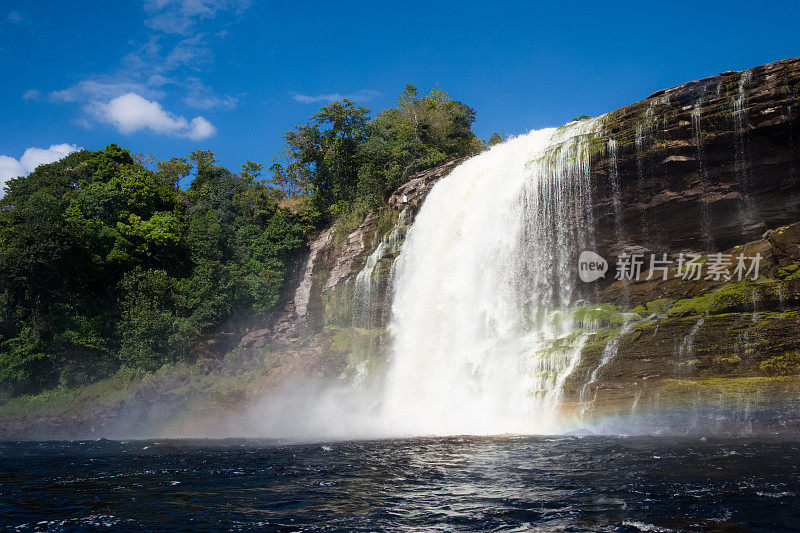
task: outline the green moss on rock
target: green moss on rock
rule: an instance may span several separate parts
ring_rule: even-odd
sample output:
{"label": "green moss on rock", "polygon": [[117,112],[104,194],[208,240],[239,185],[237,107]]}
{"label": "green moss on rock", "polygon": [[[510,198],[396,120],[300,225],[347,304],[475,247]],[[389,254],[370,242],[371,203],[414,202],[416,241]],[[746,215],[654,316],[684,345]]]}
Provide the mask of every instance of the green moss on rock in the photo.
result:
{"label": "green moss on rock", "polygon": [[633,309],[633,312],[636,313],[642,317],[647,317],[655,315],[658,316],[665,316],[673,304],[672,300],[663,298],[640,305]]}
{"label": "green moss on rock", "polygon": [[800,352],[791,352],[778,356],[774,356],[760,363],[760,369],[768,374],[777,375],[787,375],[800,374]]}
{"label": "green moss on rock", "polygon": [[783,377],[740,377],[696,379],[663,379],[659,385],[658,390],[660,399],[665,403],[680,402],[694,402],[704,399],[716,401],[724,400],[749,401],[765,396],[776,399],[786,395],[794,397],[800,389],[800,379],[794,375]]}
{"label": "green moss on rock", "polygon": [[344,327],[350,326],[352,321],[354,291],[355,287],[352,280],[348,280],[322,292],[321,296],[324,310],[324,325],[327,327],[331,326]]}
{"label": "green moss on rock", "polygon": [[785,266],[779,269],[776,275],[777,278],[785,280],[789,280],[800,279],[800,264],[793,264]]}
{"label": "green moss on rock", "polygon": [[623,313],[617,306],[610,304],[602,304],[595,306],[589,306],[573,308],[571,317],[577,327],[618,327],[628,321],[632,318],[630,313]]}
{"label": "green moss on rock", "polygon": [[733,354],[735,355],[714,358],[714,362],[723,370],[730,370],[743,361],[739,355]]}
{"label": "green moss on rock", "polygon": [[779,298],[782,285],[781,281],[770,281],[761,279],[757,281],[747,280],[727,283],[714,292],[693,298],[677,300],[667,316],[676,317],[714,315],[723,313],[756,311],[761,304]]}
{"label": "green moss on rock", "polygon": [[700,316],[707,315],[710,308],[710,295],[705,295],[699,297],[677,300],[668,312],[668,316],[673,317]]}

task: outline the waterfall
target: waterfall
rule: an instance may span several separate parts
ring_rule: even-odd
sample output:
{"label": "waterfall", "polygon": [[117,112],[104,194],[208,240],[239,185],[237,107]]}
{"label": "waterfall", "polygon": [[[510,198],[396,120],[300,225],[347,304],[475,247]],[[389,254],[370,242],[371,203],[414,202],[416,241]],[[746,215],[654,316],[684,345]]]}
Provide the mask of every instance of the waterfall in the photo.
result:
{"label": "waterfall", "polygon": [[[655,186],[655,179],[645,151],[647,143],[652,144],[654,140],[653,135],[654,130],[662,123],[665,129],[667,124],[667,117],[665,116],[660,119],[657,113],[657,107],[669,104],[669,94],[650,100],[641,121],[636,125],[635,140],[637,175],[638,173],[637,191],[641,202],[649,202]],[[646,215],[646,211],[642,210],[641,225],[644,237],[649,235],[652,222]]]}
{"label": "waterfall", "polygon": [[585,334],[575,329],[568,306],[576,301],[575,263],[580,252],[594,244],[589,173],[592,151],[605,151],[606,142],[598,143],[603,118],[573,122],[560,128],[539,130],[510,140],[462,164],[432,189],[407,235],[393,272],[393,298],[389,328],[392,344],[381,409],[382,422],[394,433],[418,434],[450,434],[527,433],[547,431],[555,421],[561,385],[577,363]]}
{"label": "waterfall", "polygon": [[356,276],[345,281],[345,290],[352,282],[352,299],[349,320],[344,324],[349,331],[346,335],[348,343],[347,364],[341,376],[345,380],[349,379],[353,385],[360,387],[376,386],[373,378],[379,377],[374,369],[381,364],[381,357],[384,352],[383,336],[380,331],[385,327],[385,309],[388,309],[390,291],[380,289],[391,280],[392,266],[395,258],[399,253],[403,240],[411,222],[407,211],[403,211],[386,234],[381,235],[377,232],[372,244],[373,252],[367,257],[363,266]]}
{"label": "waterfall", "polygon": [[694,348],[694,341],[705,321],[705,316],[699,319],[692,327],[689,332],[680,342],[676,348],[676,367],[680,374],[687,374],[692,368],[692,361],[695,355]]}
{"label": "waterfall", "polygon": [[616,334],[608,340],[601,356],[599,364],[592,372],[589,379],[582,387],[580,393],[580,411],[582,419],[585,416],[588,410],[593,404],[596,398],[598,390],[595,386],[594,393],[590,399],[589,396],[592,391],[592,387],[596,382],[603,368],[615,358],[618,353],[620,344],[624,336],[632,330],[634,323],[629,321],[624,324],[617,334]]}
{"label": "waterfall", "polygon": [[744,202],[742,212],[740,216],[743,233],[753,229],[757,222],[757,215],[755,206],[751,195],[752,185],[751,177],[747,168],[747,161],[749,161],[747,132],[746,128],[747,110],[745,106],[746,92],[746,87],[752,78],[752,70],[746,70],[741,73],[738,85],[738,91],[736,97],[732,99],[733,115],[735,128],[734,135],[734,160],[736,172]]}
{"label": "waterfall", "polygon": [[[638,179],[637,184],[640,190],[640,192],[643,185],[645,173],[643,159],[644,124],[637,124],[635,135],[636,159]],[[651,108],[647,108],[649,113]]]}
{"label": "waterfall", "polygon": [[608,152],[610,160],[610,181],[614,214],[615,236],[617,243],[622,243],[623,237],[621,192],[620,188],[618,164],[618,145],[617,141],[613,139],[609,139],[608,144]]}
{"label": "waterfall", "polygon": [[353,321],[355,326],[370,328],[383,327],[382,319],[375,310],[382,308],[385,302],[375,302],[375,295],[378,291],[378,284],[390,269],[393,259],[399,252],[410,223],[407,211],[403,211],[400,215],[390,231],[379,239],[372,252],[367,258],[364,265],[355,277]]}
{"label": "waterfall", "polygon": [[752,77],[752,70],[746,70],[741,73],[738,85],[738,92],[736,97],[733,102],[734,112],[734,116],[736,120],[737,129],[743,129],[744,111],[744,102],[746,90],[746,86],[750,81]]}
{"label": "waterfall", "polygon": [[716,249],[711,229],[711,218],[707,201],[708,193],[708,183],[707,172],[705,164],[705,156],[702,138],[701,121],[700,123],[702,98],[696,101],[691,113],[697,157],[699,178],[701,191],[703,196],[700,200],[701,216],[701,228],[704,240],[705,249],[709,251]]}

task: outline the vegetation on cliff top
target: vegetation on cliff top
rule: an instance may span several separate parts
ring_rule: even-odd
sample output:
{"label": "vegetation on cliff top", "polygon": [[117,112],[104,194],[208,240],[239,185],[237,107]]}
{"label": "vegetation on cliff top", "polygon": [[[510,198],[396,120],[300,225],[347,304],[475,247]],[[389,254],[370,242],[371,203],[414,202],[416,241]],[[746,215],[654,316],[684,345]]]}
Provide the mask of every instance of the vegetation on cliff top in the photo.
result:
{"label": "vegetation on cliff top", "polygon": [[[292,190],[304,191],[314,200],[317,207],[335,217],[358,211],[365,212],[380,207],[387,194],[406,181],[413,172],[432,167],[450,159],[475,154],[486,146],[472,132],[471,126],[475,119],[475,111],[464,103],[452,99],[443,91],[436,89],[422,97],[415,86],[408,85],[401,93],[395,106],[381,112],[369,120],[369,110],[346,99],[323,107],[305,123],[285,133],[284,163],[277,163],[272,167],[276,181],[287,184]],[[499,135],[494,135],[489,143],[501,142]]]}

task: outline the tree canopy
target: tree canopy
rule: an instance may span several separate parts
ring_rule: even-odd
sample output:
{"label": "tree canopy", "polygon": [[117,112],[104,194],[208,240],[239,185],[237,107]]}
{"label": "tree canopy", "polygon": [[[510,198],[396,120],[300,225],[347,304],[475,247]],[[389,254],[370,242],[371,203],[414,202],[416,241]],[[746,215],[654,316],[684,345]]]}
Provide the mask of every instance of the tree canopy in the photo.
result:
{"label": "tree canopy", "polygon": [[[25,391],[62,383],[83,383],[123,365],[152,370],[165,363],[187,357],[200,340],[226,322],[269,310],[275,305],[292,256],[302,250],[318,216],[306,205],[292,211],[278,207],[283,192],[257,179],[260,166],[249,161],[237,175],[217,165],[213,153],[198,150],[186,158],[174,158],[158,165],[158,172],[148,170],[113,143],[103,150],[74,153],[55,163],[40,166],[28,176],[10,180],[6,196],[0,200],[0,385],[9,392]],[[176,186],[194,167],[197,174],[186,192]]]}
{"label": "tree canopy", "polygon": [[[289,268],[306,246],[310,234],[332,218],[355,218],[383,206],[388,194],[417,171],[482,150],[486,145],[472,133],[475,111],[436,88],[424,96],[410,84],[401,93],[395,105],[370,118],[370,111],[346,99],[325,105],[306,122],[286,132],[282,159],[274,159],[263,179],[264,165],[247,160],[237,174],[219,165],[215,154],[205,149],[158,162],[151,154],[133,156],[115,143],[100,151],[79,151],[8,182],[0,204],[0,397],[51,387],[87,383],[124,367],[153,370],[165,364],[195,357],[201,344],[226,328],[237,328],[270,311],[277,304]],[[282,207],[285,196],[293,196],[292,208]],[[489,144],[503,140],[495,134]]]}
{"label": "tree canopy", "polygon": [[461,102],[452,99],[443,91],[435,89],[423,97],[415,86],[409,84],[400,94],[396,105],[379,113],[370,120],[370,111],[346,99],[326,105],[306,122],[285,133],[285,165],[278,164],[273,168],[279,181],[297,184],[316,201],[317,206],[335,216],[340,216],[359,204],[372,208],[378,207],[387,194],[408,179],[413,172],[432,167],[447,160],[477,153],[485,146],[473,133],[471,127],[475,119],[475,111]]}

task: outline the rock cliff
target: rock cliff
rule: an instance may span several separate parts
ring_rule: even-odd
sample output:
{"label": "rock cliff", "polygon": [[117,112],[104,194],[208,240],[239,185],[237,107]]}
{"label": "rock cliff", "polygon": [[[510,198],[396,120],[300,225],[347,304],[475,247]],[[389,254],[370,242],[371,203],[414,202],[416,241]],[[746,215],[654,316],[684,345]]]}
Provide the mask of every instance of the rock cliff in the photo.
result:
{"label": "rock cliff", "polygon": [[[800,426],[800,416],[793,404],[800,396],[800,282],[794,275],[800,268],[800,128],[800,59],[790,59],[739,72],[728,72],[669,88],[604,116],[602,133],[592,140],[591,183],[596,251],[610,261],[611,273],[585,291],[589,309],[596,309],[597,329],[564,387],[564,409],[570,413],[605,415],[690,406],[779,402],[783,410],[778,423]],[[378,217],[370,216],[341,242],[335,244],[327,231],[313,241],[303,280],[295,294],[301,303],[286,320],[316,333],[318,345],[342,371],[357,351],[383,358],[390,297],[388,279],[393,256],[392,247],[382,247]],[[671,276],[669,280],[614,281],[614,266],[621,253],[682,253],[700,253],[705,261],[711,252],[763,256],[758,281],[686,280]],[[391,196],[389,205],[407,226],[433,185],[459,163],[454,162],[415,176]],[[369,266],[373,281],[370,310],[359,305],[356,276],[371,256],[373,263],[385,262],[385,268]]]}
{"label": "rock cliff", "polygon": [[[767,230],[797,221],[800,198],[798,167],[800,123],[800,59],[790,59],[739,72],[724,72],[717,76],[687,83],[656,93],[640,102],[610,113],[606,121],[606,141],[614,145],[592,164],[598,248],[609,250],[639,245],[649,250],[691,249],[721,250],[758,238]],[[623,208],[615,210],[615,202]]]}

